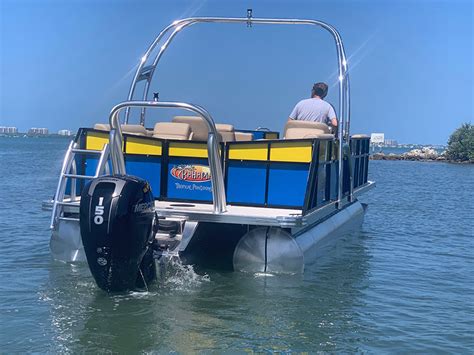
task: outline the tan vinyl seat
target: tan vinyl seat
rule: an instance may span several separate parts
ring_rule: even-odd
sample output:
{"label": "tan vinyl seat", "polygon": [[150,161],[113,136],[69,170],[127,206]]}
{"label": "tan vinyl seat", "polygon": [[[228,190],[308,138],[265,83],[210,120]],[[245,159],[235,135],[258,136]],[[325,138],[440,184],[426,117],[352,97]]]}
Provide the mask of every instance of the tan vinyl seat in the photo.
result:
{"label": "tan vinyl seat", "polygon": [[335,139],[335,135],[334,134],[326,133],[324,134],[320,134],[316,135],[315,139],[316,138],[325,139]]}
{"label": "tan vinyl seat", "polygon": [[235,131],[237,132],[234,132],[235,137],[235,141],[252,141],[253,139],[253,134],[251,133],[241,132]]}
{"label": "tan vinyl seat", "polygon": [[111,125],[107,124],[98,123],[94,125],[94,129],[99,130],[106,131],[110,131],[110,126]]}
{"label": "tan vinyl seat", "polygon": [[229,124],[227,124],[217,123],[216,126],[217,131],[221,132],[234,132],[234,126]]}
{"label": "tan vinyl seat", "polygon": [[322,138],[330,133],[330,137],[334,137],[330,132],[329,126],[323,123],[319,122],[307,121],[293,120],[289,120],[286,125],[284,131],[284,139],[291,139],[314,138]]}
{"label": "tan vinyl seat", "polygon": [[285,135],[284,139],[295,139],[318,138],[334,138],[334,135],[327,133],[326,133],[322,130],[317,129],[303,128],[294,127],[292,128],[288,128]]}
{"label": "tan vinyl seat", "polygon": [[185,123],[189,125],[191,130],[193,134],[192,136],[192,140],[197,141],[207,141],[208,137],[208,128],[206,123],[201,117],[197,116],[175,116],[172,120],[173,123]]}
{"label": "tan vinyl seat", "polygon": [[156,138],[166,139],[183,140],[188,140],[192,138],[193,133],[190,125],[186,123],[174,122],[160,122],[155,124],[153,137]]}
{"label": "tan vinyl seat", "polygon": [[322,131],[321,133],[331,133],[328,125],[320,122],[309,121],[295,120],[288,120],[288,122],[286,123],[283,136],[286,137],[287,133],[286,133],[288,129],[293,128],[303,128],[311,130],[316,129]]}
{"label": "tan vinyl seat", "polygon": [[[197,116],[176,116],[172,118],[172,122],[177,123],[186,123],[190,125],[193,134],[191,139],[194,141],[207,141],[208,137],[208,127],[205,121],[201,117]],[[235,141],[234,128],[232,125],[226,124],[216,124],[216,128],[220,136],[220,140],[225,142]]]}
{"label": "tan vinyl seat", "polygon": [[219,134],[221,142],[231,142],[235,141],[235,137],[234,126],[229,124],[216,124],[216,128]]}
{"label": "tan vinyl seat", "polygon": [[[125,125],[121,125],[122,131],[122,133],[137,135],[142,136],[147,136],[148,134],[146,129],[144,126],[135,124],[123,124]],[[105,124],[99,123],[94,125],[94,129],[98,130],[109,131],[110,131],[110,124]]]}
{"label": "tan vinyl seat", "polygon": [[125,124],[121,126],[122,130],[123,133],[142,136],[147,136],[147,131],[145,127],[141,125],[133,124]]}

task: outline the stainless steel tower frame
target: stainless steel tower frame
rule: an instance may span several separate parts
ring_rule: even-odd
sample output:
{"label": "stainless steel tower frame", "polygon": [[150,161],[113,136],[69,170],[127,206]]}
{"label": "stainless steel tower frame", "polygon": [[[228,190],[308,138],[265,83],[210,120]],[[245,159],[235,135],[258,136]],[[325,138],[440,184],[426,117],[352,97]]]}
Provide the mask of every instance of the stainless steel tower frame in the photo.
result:
{"label": "stainless steel tower frame", "polygon": [[[350,121],[350,96],[348,66],[346,55],[340,34],[333,26],[322,21],[306,19],[253,18],[248,11],[248,16],[240,18],[214,17],[196,17],[183,19],[175,21],[164,29],[155,39],[142,57],[129,90],[128,101],[118,105],[111,111],[110,122],[116,133],[111,135],[112,159],[115,160],[114,169],[124,173],[123,156],[121,152],[121,132],[117,112],[126,107],[124,122],[128,123],[131,107],[141,107],[140,122],[144,126],[146,107],[169,107],[182,108],[196,112],[208,122],[210,136],[216,135],[215,126],[209,114],[204,109],[200,108],[196,111],[196,105],[181,103],[162,103],[158,105],[152,101],[147,101],[151,82],[156,68],[162,56],[176,35],[185,28],[198,23],[242,23],[248,26],[255,24],[290,25],[311,25],[320,27],[326,30],[332,35],[336,45],[338,65],[339,101],[339,130],[338,139],[340,143],[338,152],[339,160],[339,175],[338,198],[339,206],[342,199],[343,183],[343,146],[348,144]],[[225,211],[225,194],[222,181],[216,182],[222,179],[222,172],[213,175],[217,167],[213,162],[220,163],[218,156],[210,158],[212,154],[217,153],[217,143],[213,139],[213,148],[209,139],[208,146],[211,175],[217,179],[212,178],[213,185],[220,185],[213,188],[214,212],[219,213]],[[145,83],[141,102],[133,101],[136,89],[137,83],[144,80]],[[160,43],[163,43],[154,57],[152,53]],[[350,199],[352,199],[352,188],[350,188]],[[211,120],[212,124],[207,120],[206,115]],[[220,196],[215,196],[216,192]]]}

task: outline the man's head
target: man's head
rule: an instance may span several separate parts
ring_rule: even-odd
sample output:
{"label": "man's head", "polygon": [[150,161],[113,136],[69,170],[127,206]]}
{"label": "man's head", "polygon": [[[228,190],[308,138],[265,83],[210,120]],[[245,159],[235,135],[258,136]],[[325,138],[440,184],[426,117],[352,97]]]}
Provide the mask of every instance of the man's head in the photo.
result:
{"label": "man's head", "polygon": [[318,96],[319,97],[323,100],[326,96],[328,91],[328,85],[325,83],[321,82],[313,85],[312,92],[312,97]]}

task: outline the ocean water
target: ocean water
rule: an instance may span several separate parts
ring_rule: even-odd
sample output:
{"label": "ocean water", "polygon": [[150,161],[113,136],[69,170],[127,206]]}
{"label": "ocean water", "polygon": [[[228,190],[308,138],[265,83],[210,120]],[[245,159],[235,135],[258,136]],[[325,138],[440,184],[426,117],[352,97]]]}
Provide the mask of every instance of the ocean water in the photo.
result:
{"label": "ocean water", "polygon": [[370,178],[377,181],[377,187],[361,198],[370,205],[361,230],[342,238],[316,263],[297,276],[271,276],[209,271],[200,274],[178,264],[171,265],[147,293],[132,293],[110,296],[95,287],[86,264],[66,264],[52,260],[49,251],[49,213],[41,210],[41,201],[53,196],[62,159],[69,140],[58,138],[0,138],[0,352],[102,353],[207,352],[276,352],[459,353],[472,354],[474,350],[474,166],[402,161],[370,161]]}

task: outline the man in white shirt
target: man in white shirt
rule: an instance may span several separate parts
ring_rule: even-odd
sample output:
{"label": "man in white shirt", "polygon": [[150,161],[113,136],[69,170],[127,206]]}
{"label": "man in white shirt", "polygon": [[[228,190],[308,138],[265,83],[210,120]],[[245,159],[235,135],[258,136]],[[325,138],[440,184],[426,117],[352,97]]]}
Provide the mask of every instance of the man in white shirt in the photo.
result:
{"label": "man in white shirt", "polygon": [[312,89],[311,98],[302,100],[297,103],[290,115],[288,119],[295,120],[299,120],[321,122],[326,124],[330,124],[334,127],[337,127],[338,123],[334,109],[331,104],[323,100],[326,96],[328,91],[328,85],[324,83],[315,83]]}

